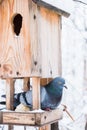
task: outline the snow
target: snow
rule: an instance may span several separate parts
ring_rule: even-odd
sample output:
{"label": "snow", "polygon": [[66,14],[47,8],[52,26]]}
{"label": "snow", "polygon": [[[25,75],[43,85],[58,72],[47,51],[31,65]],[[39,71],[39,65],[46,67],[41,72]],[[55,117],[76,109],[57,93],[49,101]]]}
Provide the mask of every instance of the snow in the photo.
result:
{"label": "snow", "polygon": [[65,113],[64,115],[64,119],[59,122],[60,126],[60,130],[85,130],[85,125],[87,121],[87,117],[86,119],[87,113],[87,92],[86,88],[87,84],[86,80],[84,77],[84,71],[85,73],[84,66],[84,61],[86,56],[87,58],[87,52],[86,43],[87,41],[83,40],[87,37],[86,34],[85,28],[87,27],[87,24],[83,24],[86,23],[83,21],[87,20],[87,18],[85,17],[87,10],[87,8],[84,8],[84,6],[76,2],[75,4],[74,2],[74,8],[71,15],[68,19],[63,18],[62,35],[62,73],[63,77],[65,77],[68,88],[67,92],[65,91],[64,90],[63,101],[62,99],[63,104],[66,104],[69,110],[75,121],[73,123],[72,121]]}
{"label": "snow", "polygon": [[[70,9],[74,7],[69,5],[73,4],[72,0],[66,0],[66,3],[65,0],[57,0],[59,1],[55,0],[42,0],[44,1],[51,4],[52,5],[56,7],[66,11],[70,13],[71,13],[71,10],[73,9]],[[63,3],[64,3],[64,4],[63,5]]]}

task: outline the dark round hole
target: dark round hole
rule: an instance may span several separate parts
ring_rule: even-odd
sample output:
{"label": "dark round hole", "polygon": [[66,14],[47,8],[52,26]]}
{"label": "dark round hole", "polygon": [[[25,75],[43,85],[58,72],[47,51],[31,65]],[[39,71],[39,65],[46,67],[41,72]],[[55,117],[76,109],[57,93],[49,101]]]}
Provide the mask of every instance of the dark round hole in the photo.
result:
{"label": "dark round hole", "polygon": [[23,19],[21,15],[22,14],[16,14],[13,18],[13,27],[14,31],[17,36],[20,34],[20,31],[22,27],[22,19]]}

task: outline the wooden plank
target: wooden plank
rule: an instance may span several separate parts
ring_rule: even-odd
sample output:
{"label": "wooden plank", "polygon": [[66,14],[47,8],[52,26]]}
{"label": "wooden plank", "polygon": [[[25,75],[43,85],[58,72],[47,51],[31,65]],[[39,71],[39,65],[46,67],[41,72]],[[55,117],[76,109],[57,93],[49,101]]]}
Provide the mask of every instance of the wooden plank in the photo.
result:
{"label": "wooden plank", "polygon": [[8,124],[21,125],[35,125],[35,114],[29,113],[31,114],[20,112],[22,113],[12,112],[3,112],[3,124]]}
{"label": "wooden plank", "polygon": [[[45,111],[41,112],[37,111],[36,113],[36,111],[22,112],[5,111],[1,111],[0,114],[0,122],[1,120],[0,124],[7,124],[22,125],[27,125],[38,126],[40,127],[49,123],[51,124],[52,123],[61,119],[62,119],[63,113],[64,112],[60,109],[57,109],[49,112]],[[53,118],[50,118],[51,117]]]}
{"label": "wooden plank", "polygon": [[40,126],[39,130],[51,130],[50,125],[46,125],[41,127]]}
{"label": "wooden plank", "polygon": [[[61,16],[60,16],[49,10],[42,7],[40,7],[38,13],[39,11],[39,31],[38,29],[39,37],[39,43],[40,43],[42,48],[41,49],[42,59],[41,64],[42,62],[42,76],[43,78],[50,77],[48,78],[52,77],[55,77],[59,75],[60,67],[60,63],[61,49],[60,51],[61,47],[60,36],[61,31],[60,33],[61,20]],[[43,35],[44,33],[44,37]]]}
{"label": "wooden plank", "polygon": [[[54,11],[60,15],[62,15],[66,17],[69,17],[70,13],[69,14],[68,9],[69,5],[67,8],[63,8],[66,6],[66,1],[60,1],[62,0],[56,1],[55,0],[55,4],[53,1],[41,0],[36,0],[37,6],[38,5],[44,7],[51,10],[52,11]],[[34,1],[35,1],[35,0],[34,0]]]}
{"label": "wooden plank", "polygon": [[[36,124],[41,125],[51,124],[61,119],[62,119],[63,113],[63,111],[59,109],[55,109],[57,110],[54,110],[50,112],[45,112],[41,114],[37,114],[36,119],[37,123],[36,121]],[[40,118],[40,123],[38,119]],[[40,116],[40,117],[39,118],[39,116]],[[52,117],[52,118],[51,119],[51,117]]]}
{"label": "wooden plank", "polygon": [[61,42],[61,38],[62,26],[62,18],[60,16],[59,25],[60,25],[59,28],[59,40],[58,53],[58,64],[59,62],[58,67],[58,73],[61,77],[62,73],[62,55]]}
{"label": "wooden plank", "polygon": [[[15,80],[13,79],[6,79],[6,109],[11,110],[15,109],[14,108],[13,106],[14,98],[14,84]],[[14,128],[14,126],[12,125],[8,125],[8,130],[13,130]]]}
{"label": "wooden plank", "polygon": [[8,125],[8,130],[14,130],[14,126],[12,125]]}
{"label": "wooden plank", "polygon": [[[61,77],[62,73],[62,58],[61,45],[61,34],[62,26],[61,28],[62,24],[61,25],[62,21],[61,18],[60,16],[59,25],[60,25],[59,28],[59,33],[60,31],[59,36],[59,44],[60,42],[59,47],[59,54],[58,58],[59,58],[58,71],[59,69],[58,73]],[[58,123],[59,122],[55,122],[51,124],[51,130],[59,130]]]}
{"label": "wooden plank", "polygon": [[40,81],[40,85],[43,86],[50,82],[52,79],[53,78],[41,78]]}
{"label": "wooden plank", "polygon": [[31,50],[31,76],[41,76],[41,70],[42,72],[41,63],[41,45],[39,41],[39,37],[38,32],[39,25],[38,21],[39,17],[38,12],[39,14],[38,9],[36,4],[31,1],[33,0],[30,0],[29,3],[29,11],[30,9],[29,16],[29,21],[30,25],[29,23],[30,38],[30,42],[31,46],[30,44]]}
{"label": "wooden plank", "polygon": [[6,108],[9,110],[13,110],[13,106],[14,96],[14,79],[6,79]]}
{"label": "wooden plank", "polygon": [[30,78],[29,77],[25,77],[24,79],[23,86],[23,91],[26,92],[29,90],[30,90]]}
{"label": "wooden plank", "polygon": [[32,78],[32,89],[33,89],[32,93],[33,95],[32,94],[33,104],[33,110],[38,109],[40,109],[40,78],[38,77],[34,77],[36,78]]}
{"label": "wooden plank", "polygon": [[51,130],[51,125],[49,124],[45,126],[45,130]]}

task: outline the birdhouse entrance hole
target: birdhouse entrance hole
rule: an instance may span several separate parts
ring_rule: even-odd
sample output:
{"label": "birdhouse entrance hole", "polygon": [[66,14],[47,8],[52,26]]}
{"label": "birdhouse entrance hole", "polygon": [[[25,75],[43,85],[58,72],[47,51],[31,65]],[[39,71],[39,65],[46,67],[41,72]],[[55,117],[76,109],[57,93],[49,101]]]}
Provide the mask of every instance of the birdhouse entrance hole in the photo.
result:
{"label": "birdhouse entrance hole", "polygon": [[14,33],[18,36],[20,33],[22,26],[22,15],[20,14],[16,14],[13,18],[13,27]]}

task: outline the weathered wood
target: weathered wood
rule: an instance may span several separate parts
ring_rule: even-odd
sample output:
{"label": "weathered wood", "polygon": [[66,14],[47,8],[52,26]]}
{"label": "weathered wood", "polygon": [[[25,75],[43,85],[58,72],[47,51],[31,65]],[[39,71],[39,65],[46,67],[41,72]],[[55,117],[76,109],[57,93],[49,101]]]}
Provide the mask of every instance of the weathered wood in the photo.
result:
{"label": "weathered wood", "polygon": [[43,86],[50,82],[52,79],[53,78],[41,78],[40,81],[40,85]]}
{"label": "weathered wood", "polygon": [[46,125],[41,127],[40,126],[39,130],[51,130],[50,125]]}
{"label": "weathered wood", "polygon": [[35,114],[30,113],[32,114],[30,114],[21,112],[21,113],[10,112],[6,112],[4,113],[3,111],[3,122],[4,124],[8,124],[21,125],[29,125],[27,124],[31,125],[35,125]]}
{"label": "weathered wood", "polygon": [[[14,106],[13,108],[14,96],[14,84],[15,80],[13,79],[6,79],[6,109],[11,110],[13,110]],[[14,128],[14,126],[12,125],[8,125],[8,130],[13,130]]]}
{"label": "weathered wood", "polygon": [[[28,0],[17,0],[19,1],[13,0],[4,0],[2,4],[0,6],[0,40],[0,71],[0,75],[3,79],[4,76],[5,78],[10,77],[28,77],[26,76],[30,75],[30,66],[31,62],[30,53],[30,44],[29,27],[29,15]],[[18,13],[19,15],[20,13],[23,18],[22,23],[22,27],[19,36],[16,36],[13,29],[13,22],[14,16]]]}
{"label": "weathered wood", "polygon": [[[25,77],[23,83],[23,89],[21,89],[25,92],[26,92],[30,90],[30,78],[29,77]],[[24,130],[26,130],[26,126],[24,126]]]}
{"label": "weathered wood", "polygon": [[[39,118],[41,118],[40,122],[42,125],[50,123],[51,124],[56,121],[60,119],[62,119],[62,115],[61,117],[62,111],[57,109],[55,110],[54,110],[50,112],[45,112],[40,115],[41,117]],[[37,118],[36,120],[38,121],[38,120],[38,114],[36,118]],[[51,119],[51,117],[52,117],[52,118]],[[37,123],[38,123],[39,122],[37,122]]]}
{"label": "weathered wood", "polygon": [[[66,4],[66,2],[64,1],[61,2],[61,0],[57,1],[55,5],[54,2],[50,1],[38,0],[36,0],[37,5],[42,6],[53,11],[54,11],[60,15],[62,15],[66,17],[70,17],[68,16],[70,15],[66,9],[67,8],[64,8]],[[64,6],[63,7],[63,5],[64,5]]]}
{"label": "weathered wood", "polygon": [[[0,77],[3,78],[7,78],[7,82],[6,103],[7,109],[13,109],[13,96],[14,92],[12,79],[8,79],[11,78],[28,77],[33,77],[32,80],[33,92],[32,96],[33,102],[33,110],[38,109],[40,109],[40,85],[42,85],[48,83],[51,79],[52,78],[57,76],[61,74],[61,41],[60,43],[61,37],[61,15],[68,17],[69,13],[65,12],[67,11],[60,8],[58,8],[52,4],[44,2],[44,0],[39,0],[35,3],[31,0],[4,0],[0,2],[0,35]],[[58,110],[53,110],[55,111],[47,112],[29,112],[25,113],[17,112],[0,112],[0,123],[7,124],[12,125],[10,124],[22,125],[26,125],[41,126],[45,125],[47,126],[45,126],[39,129],[42,130],[50,130],[51,125],[47,125],[45,124],[51,123],[50,124],[62,118],[62,111]],[[24,80],[24,91],[28,90],[26,86],[28,86],[26,84],[28,79],[26,78]],[[46,80],[40,81],[40,77],[45,78],[46,78]],[[10,129],[13,127],[9,127]]]}
{"label": "weathered wood", "polygon": [[[16,77],[14,78],[23,77],[40,76],[44,78],[49,77],[54,77],[59,75],[60,65],[60,58],[61,54],[60,49],[61,44],[60,43],[61,16],[57,14],[53,11],[48,9],[41,6],[36,6],[38,5],[31,1],[33,0],[17,0],[10,0],[12,1],[6,0],[8,1],[3,1],[3,2],[0,6],[0,56],[0,77],[3,78],[9,78]],[[15,33],[14,28],[14,19],[16,15],[19,22],[22,17],[22,24],[19,35]]]}
{"label": "weathered wood", "polygon": [[41,65],[41,55],[42,57],[41,52],[41,44],[39,42],[39,33],[38,35],[39,25],[38,20],[39,18],[37,5],[32,2],[32,0],[30,0],[28,5],[30,6],[28,6],[30,11],[29,14],[29,24],[30,22],[29,26],[30,40],[31,54],[31,69],[30,67],[31,71],[31,76],[41,76],[41,68],[42,70]]}
{"label": "weathered wood", "polygon": [[[58,120],[62,119],[63,113],[64,112],[60,109],[57,109],[49,112],[45,111],[39,112],[40,111],[35,112],[37,111],[22,112],[18,112],[6,111],[1,111],[0,114],[1,112],[0,117],[1,115],[0,120],[1,121],[3,122],[0,122],[0,124],[7,124],[22,125],[26,125],[39,126],[39,127],[47,124],[50,123],[50,124]],[[53,118],[50,118],[51,117]]]}
{"label": "weathered wood", "polygon": [[6,79],[6,108],[9,110],[13,110],[13,106],[14,96],[14,79]]}
{"label": "weathered wood", "polygon": [[38,109],[40,109],[40,78],[38,77],[34,77],[36,78],[32,78],[32,90],[33,88],[32,92],[33,106],[33,110]]}
{"label": "weathered wood", "polygon": [[14,126],[12,125],[8,125],[8,130],[14,130]]}
{"label": "weathered wood", "polygon": [[25,77],[23,83],[23,91],[26,92],[29,90],[30,90],[30,78],[29,77]]}
{"label": "weathered wood", "polygon": [[42,66],[42,77],[46,77],[44,78],[50,77],[54,77],[59,75],[60,67],[60,59],[61,53],[60,55],[61,51],[60,49],[61,47],[60,41],[61,21],[61,17],[56,14],[53,12],[42,7],[43,8],[39,8],[39,40],[41,44],[42,50],[41,49],[42,58],[42,62],[41,60]]}
{"label": "weathered wood", "polygon": [[47,130],[51,130],[51,125],[49,124],[45,126],[45,129]]}

